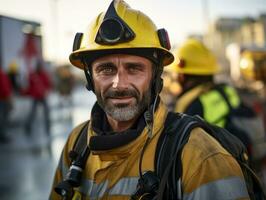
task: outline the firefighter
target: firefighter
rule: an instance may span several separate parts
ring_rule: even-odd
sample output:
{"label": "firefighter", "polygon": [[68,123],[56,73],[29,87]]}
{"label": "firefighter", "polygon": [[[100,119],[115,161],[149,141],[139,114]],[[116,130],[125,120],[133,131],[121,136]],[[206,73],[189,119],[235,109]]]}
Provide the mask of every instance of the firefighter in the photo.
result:
{"label": "firefighter", "polygon": [[220,68],[213,53],[200,41],[196,39],[188,39],[175,51],[176,60],[175,64],[176,73],[178,73],[178,82],[182,88],[182,92],[178,95],[175,106],[175,112],[180,112],[192,115],[198,115],[202,117],[210,123],[225,128],[240,138],[247,148],[251,151],[251,139],[246,132],[234,126],[228,118],[232,115],[232,111],[239,110],[245,116],[254,116],[255,114],[251,109],[244,106],[235,88],[227,84],[222,83],[216,84],[213,77],[219,72]]}
{"label": "firefighter", "polygon": [[36,114],[38,109],[38,105],[40,105],[43,107],[43,111],[45,130],[48,137],[50,137],[50,109],[49,107],[47,98],[49,93],[52,88],[52,82],[48,72],[45,69],[41,60],[39,60],[36,64],[34,71],[30,72],[29,77],[29,84],[26,93],[27,94],[31,97],[31,108],[25,122],[25,133],[27,136],[31,136],[33,134],[32,130],[34,125],[34,121],[36,117]]}
{"label": "firefighter", "polygon": [[[75,38],[72,52],[70,56],[70,62],[75,66],[84,71],[88,83],[87,88],[95,93],[97,100],[92,109],[90,121],[77,126],[70,135],[64,148],[55,175],[53,186],[49,200],[66,199],[145,199],[146,189],[143,195],[136,190],[139,182],[147,172],[152,172],[156,169],[154,165],[156,146],[163,129],[169,125],[165,122],[168,112],[166,107],[160,99],[159,94],[162,87],[162,81],[161,76],[164,66],[170,64],[174,58],[170,51],[170,44],[165,30],[156,28],[151,19],[141,12],[130,8],[123,0],[113,0],[106,12],[102,13],[95,19],[86,33],[78,33]],[[189,141],[184,147],[182,155],[182,193],[185,199],[249,199],[242,172],[235,159],[212,138],[200,128],[193,129]],[[81,154],[72,151],[76,147],[79,136],[85,129],[87,138],[84,142],[87,144]],[[83,172],[81,178],[78,172]],[[77,180],[82,180],[78,184]]]}

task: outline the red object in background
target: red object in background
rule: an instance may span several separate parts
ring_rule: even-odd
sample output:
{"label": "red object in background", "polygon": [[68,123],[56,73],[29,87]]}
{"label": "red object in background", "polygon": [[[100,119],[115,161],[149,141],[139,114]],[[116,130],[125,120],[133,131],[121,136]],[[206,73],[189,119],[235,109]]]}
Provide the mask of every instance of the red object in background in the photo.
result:
{"label": "red object in background", "polygon": [[255,101],[253,104],[253,108],[254,110],[257,114],[261,114],[263,110],[263,106],[259,101]]}
{"label": "red object in background", "polygon": [[7,75],[3,72],[1,68],[0,69],[0,99],[3,100],[7,99],[11,96],[12,90],[10,81]]}
{"label": "red object in background", "polygon": [[[253,104],[253,108],[257,114],[262,116],[264,125],[264,129],[266,130],[266,109],[265,102],[255,101]],[[266,138],[266,131],[265,133],[265,140]]]}
{"label": "red object in background", "polygon": [[31,60],[34,58],[39,58],[39,53],[37,47],[35,36],[31,33],[27,34],[25,34],[25,40],[22,51],[22,56],[24,56],[27,66],[31,72],[32,69],[31,62]]}
{"label": "red object in background", "polygon": [[51,81],[47,72],[42,69],[38,71],[36,71],[30,72],[29,77],[29,86],[25,93],[34,98],[35,99],[42,99],[46,97],[49,91],[52,87]]}

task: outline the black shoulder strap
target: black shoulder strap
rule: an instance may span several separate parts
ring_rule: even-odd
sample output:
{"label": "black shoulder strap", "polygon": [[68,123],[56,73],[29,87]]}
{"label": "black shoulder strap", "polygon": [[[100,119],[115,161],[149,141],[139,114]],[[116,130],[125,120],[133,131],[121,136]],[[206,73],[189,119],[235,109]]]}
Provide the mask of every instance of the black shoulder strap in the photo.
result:
{"label": "black shoulder strap", "polygon": [[[170,130],[176,129],[178,128],[180,124],[180,120],[182,115],[180,114],[169,112],[166,119],[165,124],[165,126],[159,138],[156,150],[155,157],[156,157],[155,162],[156,169],[157,175],[159,175],[161,178],[164,172],[164,167],[161,166],[166,166],[165,164],[169,163],[170,158],[169,156],[165,156],[166,154],[169,155],[168,151],[169,152],[173,152],[176,147],[176,142],[173,137],[179,134],[181,132],[174,134],[169,134]],[[176,128],[172,127],[175,126]]]}
{"label": "black shoulder strap", "polygon": [[[185,114],[173,113],[169,112],[165,123],[165,127],[159,139],[156,150],[156,154],[155,165],[157,174],[161,180],[158,193],[158,200],[167,199],[177,199],[175,198],[182,199],[182,193],[181,182],[180,178],[182,173],[182,167],[177,166],[182,166],[181,161],[181,153],[184,146],[187,143],[191,130],[196,127],[200,126],[200,124],[190,116]],[[168,179],[172,176],[171,180]]]}
{"label": "black shoulder strap", "polygon": [[89,122],[88,120],[84,125],[79,133],[79,134],[76,139],[75,143],[72,150],[69,152],[69,156],[72,161],[78,156],[76,155],[80,155],[84,149],[87,144],[87,134]]}
{"label": "black shoulder strap", "polygon": [[160,182],[158,193],[157,200],[169,199],[170,200],[175,199],[182,200],[182,192],[181,181],[182,169],[181,156],[182,150],[189,138],[192,129],[196,127],[200,127],[213,137],[236,159],[240,166],[244,175],[248,190],[251,199],[266,199],[264,191],[259,179],[249,166],[247,160],[243,158],[244,153],[246,153],[246,149],[239,139],[224,129],[207,123],[203,119],[198,116],[191,116],[184,114],[177,114],[169,113],[165,122],[166,126],[161,135],[157,144],[155,164],[157,174],[161,181]]}

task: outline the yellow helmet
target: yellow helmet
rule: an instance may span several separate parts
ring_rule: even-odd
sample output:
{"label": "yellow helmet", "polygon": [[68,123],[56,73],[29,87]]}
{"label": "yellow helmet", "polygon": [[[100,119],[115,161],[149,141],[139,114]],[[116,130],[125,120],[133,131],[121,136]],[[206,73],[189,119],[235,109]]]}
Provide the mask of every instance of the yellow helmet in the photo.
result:
{"label": "yellow helmet", "polygon": [[252,53],[251,53],[247,51],[246,51],[242,53],[239,65],[240,65],[240,71],[243,78],[247,80],[255,80],[256,76],[255,78],[255,68],[254,61],[252,57]]}
{"label": "yellow helmet", "polygon": [[240,61],[239,66],[240,64],[240,70],[242,78],[249,81],[257,81],[259,80],[265,82],[266,78],[266,67],[264,63],[265,63],[266,57],[266,53],[265,49],[245,49],[241,54]]}
{"label": "yellow helmet", "polygon": [[12,73],[16,73],[18,70],[18,65],[15,59],[13,60],[12,60],[8,66],[8,72]]}
{"label": "yellow helmet", "polygon": [[172,64],[178,73],[188,74],[195,75],[211,75],[216,73],[219,71],[219,67],[217,63],[216,59],[213,53],[201,42],[195,39],[188,39],[187,41],[178,48],[174,54],[175,54],[175,62]]}
{"label": "yellow helmet", "polygon": [[73,51],[70,56],[70,62],[75,66],[82,69],[84,68],[83,58],[89,63],[101,56],[108,54],[121,53],[125,53],[143,56],[145,57],[145,55],[151,59],[157,60],[161,59],[162,65],[167,65],[174,61],[174,57],[170,51],[170,43],[165,29],[158,30],[150,18],[141,12],[130,8],[123,0],[113,0],[106,12],[99,14],[97,18],[94,19],[88,30],[85,34],[77,33],[75,39],[73,47]]}

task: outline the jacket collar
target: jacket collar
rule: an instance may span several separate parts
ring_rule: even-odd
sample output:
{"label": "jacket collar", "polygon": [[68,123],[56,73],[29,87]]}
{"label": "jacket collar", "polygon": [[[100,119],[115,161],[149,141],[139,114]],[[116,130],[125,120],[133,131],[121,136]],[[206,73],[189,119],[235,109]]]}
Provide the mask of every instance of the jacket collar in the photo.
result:
{"label": "jacket collar", "polygon": [[[106,134],[104,128],[109,127],[103,124],[108,122],[105,116],[105,122],[103,123],[102,117],[105,115],[103,111],[99,106],[100,105],[95,104],[92,113],[90,127],[89,132],[90,130],[89,144],[90,148],[93,154],[106,154],[108,151],[108,155],[115,155],[119,157],[127,156],[133,151],[137,148],[137,149],[142,147],[147,137],[148,133],[148,129],[147,129],[143,115],[139,118],[136,124],[130,129],[123,132],[117,133],[111,131],[106,128],[107,132]],[[153,136],[155,135],[163,129],[163,125],[167,114],[167,110],[164,104],[160,102],[156,111],[154,115]],[[119,154],[120,156],[116,155]]]}
{"label": "jacket collar", "polygon": [[191,103],[202,94],[205,92],[209,91],[213,86],[213,84],[211,83],[205,83],[193,87],[188,90],[185,91],[179,95],[176,101],[178,103],[176,103],[174,111],[177,112],[181,113],[184,112]]}

